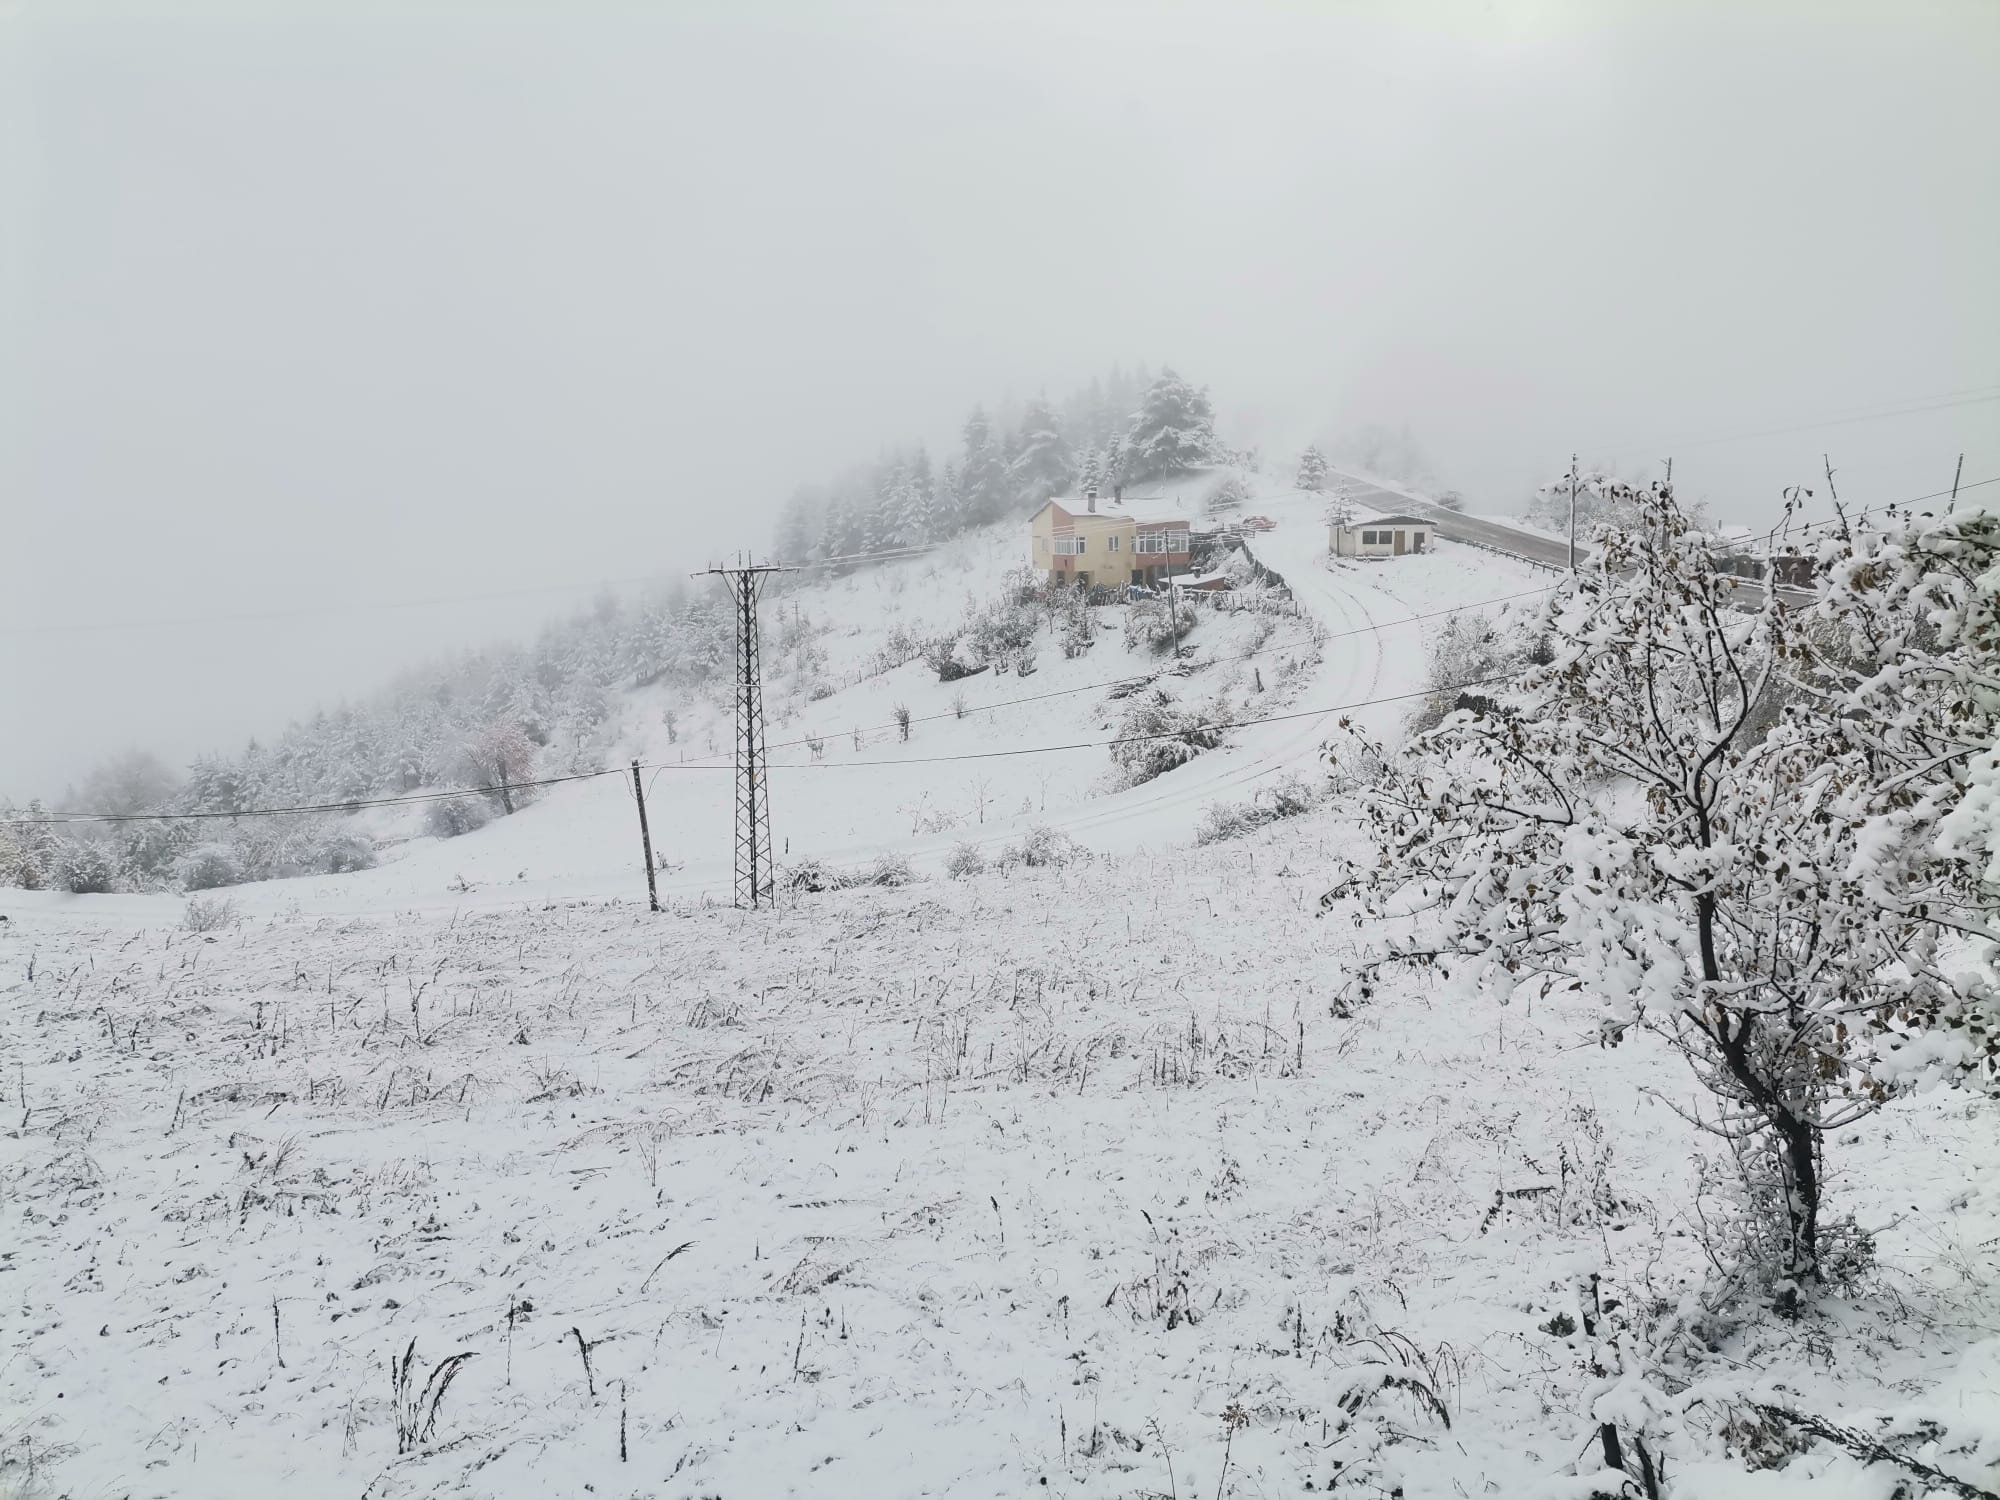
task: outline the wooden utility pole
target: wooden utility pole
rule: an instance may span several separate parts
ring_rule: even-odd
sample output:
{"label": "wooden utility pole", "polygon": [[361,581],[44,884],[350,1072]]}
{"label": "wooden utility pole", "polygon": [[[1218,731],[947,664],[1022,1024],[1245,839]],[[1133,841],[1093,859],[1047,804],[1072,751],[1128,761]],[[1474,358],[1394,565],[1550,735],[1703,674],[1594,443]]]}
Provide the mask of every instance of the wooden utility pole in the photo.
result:
{"label": "wooden utility pole", "polygon": [[1568,547],[1569,569],[1573,574],[1577,571],[1576,548],[1576,533],[1578,478],[1577,456],[1573,452],[1571,469],[1569,475],[1569,532]]}
{"label": "wooden utility pole", "polygon": [[1963,467],[1963,452],[1958,457],[1950,501],[1948,507],[1948,514],[1955,512],[1956,497],[1959,490]]}
{"label": "wooden utility pole", "polygon": [[650,836],[644,790],[640,774],[640,762],[635,757],[631,762],[633,788],[641,831],[650,909],[655,914],[661,910],[657,895],[655,865]]}

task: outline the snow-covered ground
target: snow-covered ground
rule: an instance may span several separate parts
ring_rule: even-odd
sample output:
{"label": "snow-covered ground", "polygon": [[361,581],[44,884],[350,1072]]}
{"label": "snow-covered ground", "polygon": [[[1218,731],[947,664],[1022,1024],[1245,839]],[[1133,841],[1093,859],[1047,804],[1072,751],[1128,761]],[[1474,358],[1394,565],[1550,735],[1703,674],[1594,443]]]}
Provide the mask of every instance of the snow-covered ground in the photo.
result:
{"label": "snow-covered ground", "polygon": [[[1573,1328],[1578,1277],[1649,1313],[1675,1305],[1706,1272],[1705,1139],[1675,1111],[1694,1096],[1682,1063],[1643,1036],[1601,1049],[1586,1000],[1485,1007],[1406,976],[1353,1007],[1335,1002],[1341,963],[1378,935],[1318,900],[1352,834],[1342,802],[1233,843],[1188,847],[1201,808],[1312,764],[1339,717],[1392,736],[1421,684],[1425,637],[1454,609],[1530,607],[1548,575],[1466,547],[1382,562],[1328,562],[1320,497],[1267,489],[1251,506],[1280,524],[1249,543],[1302,602],[1299,619],[1204,615],[1180,692],[1249,717],[1221,748],[1136,789],[1108,789],[1115,684],[1161,664],[1124,646],[1116,607],[1082,656],[1042,649],[1037,672],[940,684],[920,662],[869,673],[889,630],[936,631],[988,596],[1023,549],[1002,535],[774,600],[822,650],[830,697],[781,676],[772,685],[775,826],[792,859],[909,854],[927,878],[912,886],[786,897],[776,913],[728,909],[728,728],[715,702],[633,694],[623,755],[645,760],[668,913],[646,913],[629,789],[613,777],[554,789],[520,815],[356,875],[240,888],[222,926],[187,931],[180,899],[0,893],[0,1307],[0,1494],[201,1497],[1180,1495],[1580,1496],[1589,1493],[1591,1350]],[[1833,1205],[1875,1232],[1878,1269],[1796,1325],[1754,1319],[1717,1343],[1677,1420],[1719,1452],[1738,1385],[1820,1412],[1876,1406],[1934,1424],[1941,1463],[2000,1460],[2000,1177],[1990,1112],[1941,1095],[1899,1104],[1833,1146]],[[1779,1472],[1687,1463],[1674,1500],[1885,1500],[1893,1476],[1816,1450]],[[1097,852],[1071,867],[942,878],[942,855],[960,840],[997,848],[1046,821]],[[437,1360],[470,1353],[403,1454],[390,1368],[412,1345],[417,1395]]]}
{"label": "snow-covered ground", "polygon": [[[771,809],[782,862],[815,858],[850,867],[892,851],[935,871],[958,842],[998,849],[1040,822],[1055,822],[1098,851],[1127,852],[1188,842],[1204,808],[1315,765],[1328,734],[1344,715],[1392,738],[1422,677],[1425,638],[1452,609],[1522,607],[1550,585],[1547,575],[1493,554],[1453,546],[1387,563],[1328,563],[1322,496],[1267,488],[1251,506],[1281,523],[1248,544],[1290,583],[1302,605],[1299,617],[1201,612],[1190,674],[1161,679],[1187,703],[1244,720],[1222,748],[1141,787],[1118,790],[1108,749],[1124,708],[1111,689],[1161,672],[1168,662],[1123,642],[1124,607],[1096,609],[1097,643],[1068,659],[1045,632],[1032,677],[990,672],[944,684],[920,661],[864,676],[889,634],[934,635],[998,593],[1008,570],[1026,560],[1025,530],[1008,526],[960,539],[932,555],[810,584],[766,603],[767,636],[799,620],[821,658],[817,677],[842,686],[825,698],[781,670],[788,657],[767,645]],[[628,777],[612,776],[551,788],[522,812],[452,841],[413,836],[372,871],[238,886],[230,894],[244,912],[388,913],[420,905],[457,907],[643,894],[643,867]],[[642,761],[663,894],[727,896],[732,846],[729,696],[648,687],[628,695],[613,765]],[[85,916],[161,919],[162,896],[50,898]],[[913,715],[907,743],[894,723],[898,704]],[[422,809],[393,813],[414,832]]]}
{"label": "snow-covered ground", "polygon": [[[1576,1496],[1585,1350],[1570,1332],[1574,1277],[1599,1271],[1622,1296],[1675,1301],[1704,1270],[1694,1163],[1710,1145],[1672,1112],[1680,1065],[1646,1040],[1603,1051],[1582,1005],[1470,1006],[1411,981],[1344,1015],[1329,1003],[1336,965],[1366,934],[1314,910],[1345,825],[1328,813],[1235,844],[817,897],[757,916],[693,902],[655,919],[634,901],[347,917],[299,912],[199,933],[18,912],[0,946],[7,1104],[3,1483],[37,1472],[48,1494],[234,1497],[866,1495],[1277,1495],[1324,1487],[1346,1465],[1356,1494]],[[1878,1229],[1882,1268],[1866,1292],[1793,1326],[1756,1327],[1720,1352],[1805,1406],[1923,1401],[1957,1430],[1994,1412],[1992,1244],[2000,1219],[1990,1116],[1939,1097],[1900,1107],[1840,1149],[1839,1204]],[[390,1366],[414,1341],[417,1382],[443,1356],[469,1351],[421,1452],[398,1456]],[[1814,1458],[1753,1488],[1693,1485],[1693,1496],[1887,1496],[1849,1461]],[[1380,1380],[1415,1371],[1441,1393],[1442,1417]]]}

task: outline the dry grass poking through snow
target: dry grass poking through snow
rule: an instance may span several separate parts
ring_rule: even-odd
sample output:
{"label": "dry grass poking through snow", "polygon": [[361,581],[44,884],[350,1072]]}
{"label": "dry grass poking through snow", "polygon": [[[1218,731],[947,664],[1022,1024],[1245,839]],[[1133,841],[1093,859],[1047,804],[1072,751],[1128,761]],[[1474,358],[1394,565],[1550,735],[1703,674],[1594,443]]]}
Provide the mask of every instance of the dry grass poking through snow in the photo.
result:
{"label": "dry grass poking through snow", "polygon": [[[5,1105],[0,1399],[10,1417],[0,1483],[47,1482],[55,1493],[224,1496],[953,1495],[1259,1495],[1321,1490],[1528,1495],[1573,1459],[1579,1355],[1561,1328],[1573,1275],[1600,1267],[1667,1299],[1700,1269],[1700,1248],[1672,1207],[1692,1191],[1692,1134],[1632,1089],[1660,1060],[1590,1047],[1580,1012],[1448,1004],[1418,985],[1348,1019],[1328,1012],[1333,963],[1357,933],[1313,917],[1327,827],[1310,819],[1218,852],[805,897],[778,915],[600,906],[118,931],[40,920],[0,942]],[[1947,1109],[1909,1118],[1935,1141],[1973,1128]]]}

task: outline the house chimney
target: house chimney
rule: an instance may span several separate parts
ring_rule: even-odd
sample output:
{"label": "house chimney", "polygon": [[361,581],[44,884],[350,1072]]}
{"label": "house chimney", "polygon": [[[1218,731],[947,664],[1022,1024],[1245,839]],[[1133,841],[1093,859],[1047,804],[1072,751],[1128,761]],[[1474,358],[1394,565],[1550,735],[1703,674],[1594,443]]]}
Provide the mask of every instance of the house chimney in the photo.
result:
{"label": "house chimney", "polygon": [[1094,514],[1096,510],[1097,490],[1095,486],[1087,487],[1086,494],[1088,512]]}

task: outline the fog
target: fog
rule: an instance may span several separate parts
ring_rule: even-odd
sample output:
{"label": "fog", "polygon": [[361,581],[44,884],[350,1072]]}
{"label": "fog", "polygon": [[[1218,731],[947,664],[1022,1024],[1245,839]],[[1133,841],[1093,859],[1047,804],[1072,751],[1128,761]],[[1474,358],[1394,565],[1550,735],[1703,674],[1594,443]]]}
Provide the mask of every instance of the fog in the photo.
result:
{"label": "fog", "polygon": [[0,791],[53,794],[104,753],[141,744],[179,761],[373,688],[405,664],[579,608],[601,580],[673,574],[735,549],[767,549],[776,508],[796,485],[918,437],[943,453],[972,402],[1068,388],[1115,361],[1169,363],[1213,389],[1223,437],[1279,454],[1373,421],[1410,426],[1441,481],[1500,511],[1577,453],[1642,472],[1672,454],[1677,481],[1734,519],[1767,515],[1831,453],[1843,499],[1880,504],[2000,470],[2000,8],[1968,5],[775,5],[241,5],[105,8],[67,1],[0,9]]}

